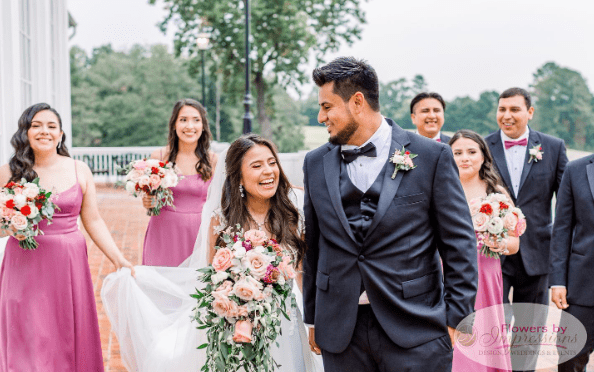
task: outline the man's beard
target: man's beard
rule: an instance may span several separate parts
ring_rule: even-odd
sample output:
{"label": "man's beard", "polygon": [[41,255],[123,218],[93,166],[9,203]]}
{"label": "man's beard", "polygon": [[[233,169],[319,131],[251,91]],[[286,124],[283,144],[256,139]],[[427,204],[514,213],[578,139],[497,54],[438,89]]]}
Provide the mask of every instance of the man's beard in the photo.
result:
{"label": "man's beard", "polygon": [[329,137],[329,142],[336,145],[343,145],[348,143],[352,136],[359,128],[359,124],[354,121],[351,116],[351,119],[345,127],[334,136]]}

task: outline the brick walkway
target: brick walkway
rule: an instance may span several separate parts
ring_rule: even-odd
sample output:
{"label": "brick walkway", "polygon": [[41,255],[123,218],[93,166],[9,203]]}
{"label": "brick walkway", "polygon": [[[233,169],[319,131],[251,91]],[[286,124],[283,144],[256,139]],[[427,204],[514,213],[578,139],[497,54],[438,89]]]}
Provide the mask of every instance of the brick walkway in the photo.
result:
{"label": "brick walkway", "polygon": [[[135,199],[127,195],[124,190],[98,184],[98,200],[100,211],[117,245],[123,252],[126,258],[134,265],[142,264],[142,246],[144,235],[149,219],[146,215],[140,200]],[[102,348],[105,368],[105,372],[128,372],[122,363],[119,352],[119,345],[102,305],[100,294],[103,278],[116,269],[90,239],[86,234],[89,251],[89,262],[95,291],[101,336]],[[588,368],[588,372],[594,371],[594,358],[591,358]],[[538,372],[557,372],[556,367]]]}

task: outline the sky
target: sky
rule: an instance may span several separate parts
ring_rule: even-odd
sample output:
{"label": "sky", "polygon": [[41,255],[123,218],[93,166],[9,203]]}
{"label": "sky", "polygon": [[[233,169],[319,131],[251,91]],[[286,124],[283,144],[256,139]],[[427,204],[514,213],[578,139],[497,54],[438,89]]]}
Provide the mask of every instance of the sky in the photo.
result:
{"label": "sky", "polygon": [[[327,61],[344,54],[367,60],[376,70],[380,80],[384,83],[404,77],[409,80],[418,74],[423,75],[430,90],[438,92],[447,100],[464,96],[478,97],[482,91],[493,90],[500,92],[512,86],[528,88],[537,69],[550,60],[563,67],[579,71],[587,81],[591,91],[594,87],[594,23],[590,20],[594,12],[594,1],[590,0],[397,0],[361,0],[367,19],[361,39],[350,46],[344,45],[338,52],[327,55]],[[78,45],[89,52],[95,47],[108,43],[118,50],[124,50],[136,43],[147,45],[159,43],[168,45],[171,51],[173,42],[173,29],[165,36],[156,26],[166,15],[163,2],[150,6],[147,0],[68,0],[68,9],[78,24],[75,37],[70,41],[70,45]],[[305,92],[311,91],[313,85],[309,84],[301,89]],[[316,66],[312,63],[306,70],[310,71]]]}

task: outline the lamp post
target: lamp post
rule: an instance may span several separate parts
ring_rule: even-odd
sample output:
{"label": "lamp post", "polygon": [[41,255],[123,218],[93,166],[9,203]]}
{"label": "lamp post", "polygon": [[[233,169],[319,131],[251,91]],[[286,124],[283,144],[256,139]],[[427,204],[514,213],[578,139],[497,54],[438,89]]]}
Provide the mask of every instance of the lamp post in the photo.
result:
{"label": "lamp post", "polygon": [[252,102],[252,98],[250,92],[249,84],[250,76],[250,60],[249,56],[250,50],[249,44],[250,28],[250,21],[249,0],[244,0],[245,12],[245,86],[246,84],[245,97],[243,102],[245,110],[243,118],[243,132],[244,134],[252,132],[252,120],[253,116],[250,112],[250,106]]}
{"label": "lamp post", "polygon": [[205,91],[205,59],[204,55],[205,51],[209,46],[209,34],[205,33],[200,33],[197,37],[197,48],[201,51],[202,85],[202,103],[206,110]]}

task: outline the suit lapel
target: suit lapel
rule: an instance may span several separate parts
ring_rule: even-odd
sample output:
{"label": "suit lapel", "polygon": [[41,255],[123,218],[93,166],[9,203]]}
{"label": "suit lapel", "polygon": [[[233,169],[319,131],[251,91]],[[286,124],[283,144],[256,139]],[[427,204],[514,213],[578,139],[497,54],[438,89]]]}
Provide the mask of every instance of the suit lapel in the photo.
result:
{"label": "suit lapel", "polygon": [[[385,169],[382,189],[378,203],[378,206],[371,225],[366,235],[369,236],[377,226],[386,212],[397,192],[405,172],[406,171],[399,171],[394,179],[391,178],[394,170],[390,166],[389,160],[386,160],[386,165],[387,169]],[[396,149],[401,149],[410,143],[407,132],[400,128],[390,119],[386,119],[392,127],[392,138],[389,155],[390,156],[394,153]]]}
{"label": "suit lapel", "polygon": [[541,144],[540,137],[534,130],[530,130],[529,138],[525,156],[524,164],[522,172],[519,186],[518,191],[518,195],[519,195],[525,182],[530,171],[532,167],[535,162],[534,161],[528,162],[530,158],[529,150],[533,147]]}
{"label": "suit lapel", "polygon": [[339,182],[340,180],[340,170],[341,164],[340,146],[335,146],[323,157],[324,173],[326,182],[331,202],[342,225],[352,240],[356,242],[353,232],[352,232],[342,205]]}
{"label": "suit lapel", "polygon": [[593,158],[592,156],[590,160],[591,164],[588,164],[586,168],[587,171],[587,175],[591,192],[594,199],[594,156]]}
{"label": "suit lapel", "polygon": [[491,152],[501,176],[510,193],[513,195],[514,191],[513,190],[510,174],[509,173],[505,156],[503,144],[501,140],[501,135],[499,130],[492,138],[491,143],[492,143]]}

